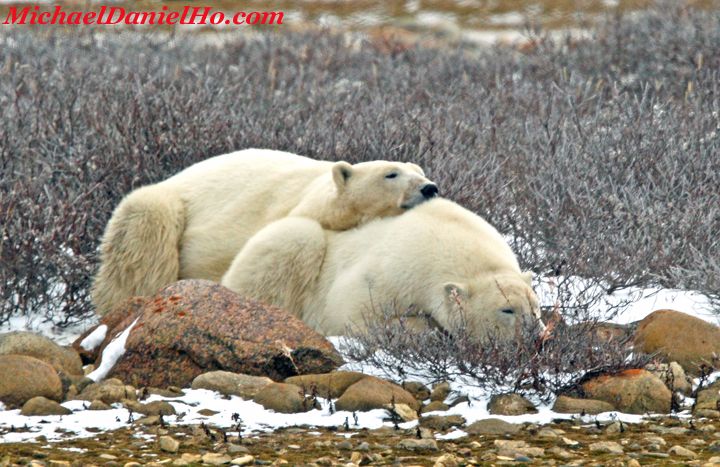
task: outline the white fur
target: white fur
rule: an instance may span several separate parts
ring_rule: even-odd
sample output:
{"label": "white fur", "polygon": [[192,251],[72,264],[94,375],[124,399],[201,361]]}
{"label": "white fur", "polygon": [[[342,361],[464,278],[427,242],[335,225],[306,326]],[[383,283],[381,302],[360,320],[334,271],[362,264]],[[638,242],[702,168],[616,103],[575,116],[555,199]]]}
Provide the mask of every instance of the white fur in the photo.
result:
{"label": "white fur", "polygon": [[530,286],[530,274],[521,272],[515,256],[501,235],[482,218],[448,200],[436,199],[423,204],[399,216],[373,221],[355,229],[342,232],[323,231],[316,221],[299,218],[287,218],[269,225],[250,240],[236,258],[221,282],[232,290],[288,309],[319,331],[328,335],[343,334],[348,325],[363,326],[366,318],[389,304],[402,311],[412,307],[429,316],[443,328],[451,328],[463,308],[469,326],[479,334],[495,328],[505,335],[513,334],[520,323],[528,319],[535,321],[539,318],[537,299]]}
{"label": "white fur", "polygon": [[[413,164],[382,161],[373,161],[351,165],[345,162],[320,161],[280,151],[249,149],[219,156],[198,163],[162,182],[134,190],[118,205],[107,226],[101,246],[101,265],[93,285],[93,298],[98,314],[104,314],[119,302],[131,296],[152,294],[159,288],[180,279],[197,278],[219,281],[247,240],[269,223],[289,215],[304,216],[318,221],[325,229],[344,230],[378,217],[397,215],[425,200],[420,190],[429,183],[420,168]],[[390,172],[398,175],[391,179],[385,178]]]}

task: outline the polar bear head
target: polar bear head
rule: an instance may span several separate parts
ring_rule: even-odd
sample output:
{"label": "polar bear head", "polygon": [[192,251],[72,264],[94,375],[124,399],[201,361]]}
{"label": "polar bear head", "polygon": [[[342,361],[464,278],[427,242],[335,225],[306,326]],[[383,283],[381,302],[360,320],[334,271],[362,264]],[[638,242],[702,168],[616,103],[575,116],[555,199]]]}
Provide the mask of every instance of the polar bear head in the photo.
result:
{"label": "polar bear head", "polygon": [[438,191],[437,185],[426,178],[422,169],[417,164],[383,161],[370,161],[352,165],[341,160],[332,166],[332,176],[335,186],[338,206],[360,217],[358,224],[372,219],[397,215],[437,195]]}
{"label": "polar bear head", "polygon": [[[489,274],[484,277],[466,282],[450,282],[444,284],[445,305],[439,316],[432,316],[442,327],[449,329],[461,318],[471,333],[481,339],[489,337],[500,339],[512,339],[525,329],[540,331],[544,328],[540,315],[538,299],[531,287],[531,272],[515,274],[510,273],[500,274]],[[462,312],[462,318],[458,315]]]}

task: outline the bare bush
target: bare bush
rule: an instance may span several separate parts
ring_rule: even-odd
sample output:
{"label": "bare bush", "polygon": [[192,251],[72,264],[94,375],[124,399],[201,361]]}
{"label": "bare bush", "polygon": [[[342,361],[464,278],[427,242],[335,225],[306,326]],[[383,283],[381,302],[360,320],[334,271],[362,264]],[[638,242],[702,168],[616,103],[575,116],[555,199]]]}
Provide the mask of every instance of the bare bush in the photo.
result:
{"label": "bare bush", "polygon": [[512,392],[524,394],[546,402],[570,388],[585,374],[611,372],[632,368],[640,368],[649,362],[649,356],[633,353],[629,334],[610,339],[598,331],[598,322],[592,320],[573,325],[555,322],[539,336],[536,327],[529,324],[518,329],[511,345],[491,332],[482,339],[470,334],[462,310],[450,329],[444,330],[431,326],[420,330],[409,318],[415,314],[398,310],[391,306],[384,306],[378,314],[368,313],[363,330],[352,328],[348,331],[349,338],[341,341],[340,349],[346,357],[352,361],[381,369],[387,377],[401,381],[410,378],[430,379],[437,381],[460,381],[496,393]]}
{"label": "bare bush", "polygon": [[396,159],[417,161],[439,184],[444,195],[482,215],[508,235],[524,266],[541,275],[580,276],[598,286],[596,293],[562,304],[568,311],[581,312],[603,294],[632,286],[683,287],[718,299],[720,223],[720,100],[718,93],[720,62],[720,14],[662,7],[639,16],[611,19],[592,30],[593,39],[556,41],[544,36],[532,37],[535,48],[523,54],[510,49],[388,49],[343,35],[290,33],[240,37],[219,47],[195,36],[183,38],[86,30],[76,33],[4,28],[0,41],[0,322],[13,314],[40,313],[61,325],[92,314],[87,291],[96,263],[96,246],[114,205],[132,188],[156,181],[209,156],[247,147],[268,147],[334,160]]}

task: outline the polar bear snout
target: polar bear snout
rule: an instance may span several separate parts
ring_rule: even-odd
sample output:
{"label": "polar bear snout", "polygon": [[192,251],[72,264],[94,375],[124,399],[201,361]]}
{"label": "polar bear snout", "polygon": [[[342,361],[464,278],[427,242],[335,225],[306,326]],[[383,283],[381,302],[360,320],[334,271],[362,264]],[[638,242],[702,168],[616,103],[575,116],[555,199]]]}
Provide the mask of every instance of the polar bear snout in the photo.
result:
{"label": "polar bear snout", "polygon": [[424,198],[429,199],[434,197],[438,195],[439,191],[437,186],[433,183],[429,183],[421,187],[420,191]]}

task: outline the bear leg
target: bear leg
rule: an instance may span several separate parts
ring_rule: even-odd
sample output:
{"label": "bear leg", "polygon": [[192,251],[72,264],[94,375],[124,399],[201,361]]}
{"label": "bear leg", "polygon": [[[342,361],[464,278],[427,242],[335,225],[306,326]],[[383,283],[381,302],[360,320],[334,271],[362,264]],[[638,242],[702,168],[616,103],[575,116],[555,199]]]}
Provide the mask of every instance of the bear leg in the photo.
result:
{"label": "bear leg", "polygon": [[100,248],[100,266],[92,287],[92,300],[99,315],[104,315],[120,302],[130,297],[150,295],[162,287],[178,280],[179,272],[179,250],[185,224],[185,208],[181,198],[158,184],[137,189],[125,198],[114,211],[105,231]]}

